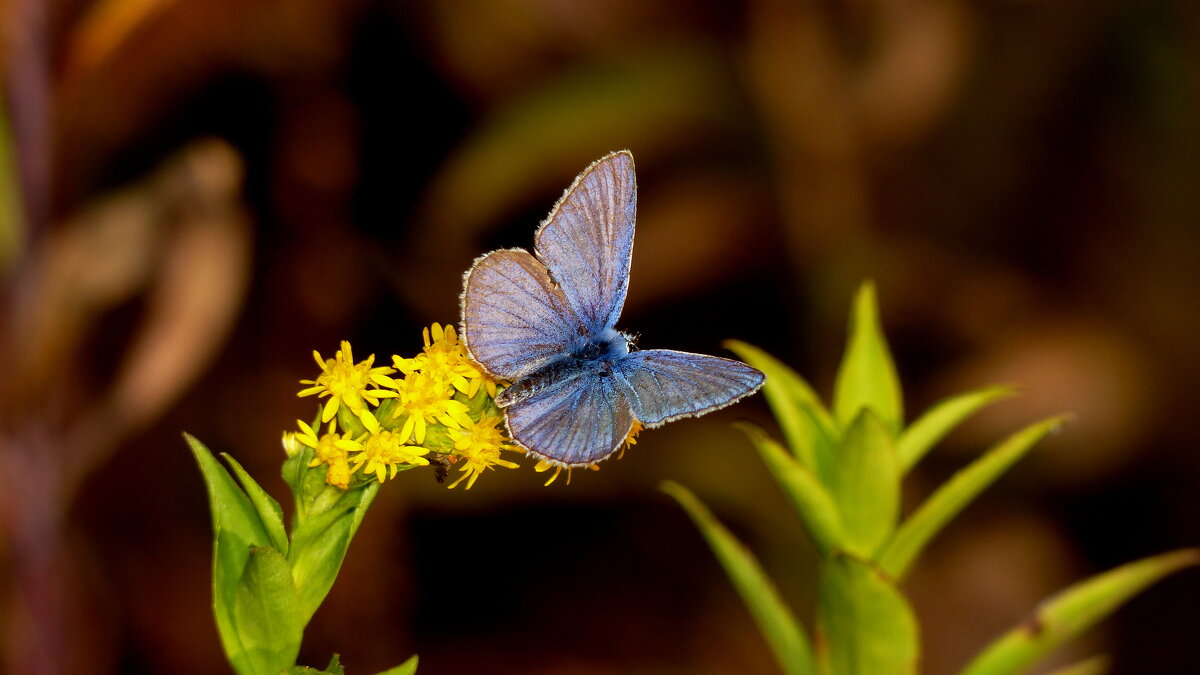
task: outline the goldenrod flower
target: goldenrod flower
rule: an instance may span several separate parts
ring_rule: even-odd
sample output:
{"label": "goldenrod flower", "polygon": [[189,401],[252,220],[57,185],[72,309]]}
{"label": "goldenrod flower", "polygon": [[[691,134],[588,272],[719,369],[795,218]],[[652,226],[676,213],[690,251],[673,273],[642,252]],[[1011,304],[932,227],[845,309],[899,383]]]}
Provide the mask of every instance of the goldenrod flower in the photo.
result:
{"label": "goldenrod flower", "polygon": [[326,482],[330,485],[337,487],[344,490],[348,489],[352,471],[346,458],[341,458],[330,463],[327,469]]}
{"label": "goldenrod flower", "polygon": [[331,421],[325,434],[318,437],[316,431],[305,422],[296,420],[302,431],[294,435],[294,441],[314,449],[314,455],[308,467],[315,467],[323,463],[328,465],[326,480],[328,484],[344,489],[348,488],[350,471],[348,465],[349,452],[361,451],[362,447],[360,443],[347,437],[347,435],[335,433],[336,424]]}
{"label": "goldenrod flower", "polygon": [[300,444],[297,438],[297,434],[293,432],[284,431],[282,435],[282,445],[288,458],[293,457],[300,452]]}
{"label": "goldenrod flower", "polygon": [[518,464],[501,458],[502,450],[519,451],[518,447],[508,442],[502,431],[497,426],[500,421],[499,417],[484,416],[477,422],[466,425],[454,435],[454,448],[459,457],[460,470],[464,474],[447,487],[452,488],[467,479],[466,489],[470,489],[478,477],[483,471],[491,469],[498,465],[508,468],[517,468]]}
{"label": "goldenrod flower", "polygon": [[407,416],[399,434],[401,442],[406,442],[413,436],[418,444],[424,443],[427,424],[438,422],[451,429],[457,429],[472,423],[466,404],[450,399],[451,392],[448,384],[422,372],[413,372],[396,384],[399,394],[398,403],[393,412],[393,417]]}
{"label": "goldenrod flower", "polygon": [[579,468],[586,470],[598,471],[600,467],[596,464],[585,465],[581,467],[564,467],[562,464],[545,460],[540,460],[533,469],[537,472],[544,472],[552,468],[554,472],[551,476],[544,484],[544,486],[550,486],[558,477],[564,468],[566,469],[568,475],[567,480],[567,485],[570,484],[573,468]]}
{"label": "goldenrod flower", "polygon": [[381,484],[388,478],[394,478],[400,464],[417,465],[426,465],[430,462],[423,456],[429,452],[426,448],[410,445],[405,445],[399,433],[381,428],[373,416],[369,412],[362,418],[369,432],[361,438],[361,449],[356,456],[352,458],[353,466],[350,472],[356,472],[365,465],[364,474],[374,474]]}
{"label": "goldenrod flower", "polygon": [[374,355],[360,363],[355,364],[349,342],[342,340],[341,347],[332,359],[323,359],[315,349],[313,355],[323,372],[314,380],[302,380],[301,384],[313,385],[297,393],[302,397],[316,394],[320,397],[331,397],[322,410],[321,421],[328,422],[335,417],[340,406],[344,405],[360,418],[366,410],[364,401],[378,407],[379,398],[396,397],[396,392],[377,388],[382,387],[395,388],[396,384],[388,375],[395,371],[389,367],[372,367]]}
{"label": "goldenrod flower", "polygon": [[640,421],[635,419],[630,430],[622,444],[617,455],[618,460],[622,458],[625,450],[637,443],[637,436],[644,428]]}
{"label": "goldenrod flower", "polygon": [[487,375],[468,356],[464,345],[459,342],[453,327],[433,323],[431,328],[423,329],[424,351],[416,357],[409,359],[393,356],[394,367],[407,375],[419,371],[454,388],[470,397],[474,397],[482,385],[494,399],[496,392],[496,381]]}

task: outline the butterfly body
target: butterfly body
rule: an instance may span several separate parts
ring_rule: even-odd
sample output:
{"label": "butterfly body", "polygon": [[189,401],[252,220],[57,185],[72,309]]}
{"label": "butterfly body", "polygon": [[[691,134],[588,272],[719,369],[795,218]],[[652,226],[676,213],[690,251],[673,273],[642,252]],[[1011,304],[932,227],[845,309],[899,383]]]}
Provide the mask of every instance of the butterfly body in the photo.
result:
{"label": "butterfly body", "polygon": [[629,336],[614,329],[626,296],[633,241],[636,193],[632,155],[625,151],[611,154],[594,163],[577,178],[535,234],[536,257],[521,249],[498,250],[479,258],[464,277],[462,336],[472,356],[493,376],[513,383],[496,397],[514,441],[545,460],[565,466],[591,465],[612,455],[625,440],[636,420],[649,427],[718,409],[758,390],[764,380],[762,373],[740,362],[716,357],[665,350],[632,351]]}
{"label": "butterfly body", "polygon": [[514,382],[496,397],[496,404],[505,408],[529,398],[551,386],[563,384],[581,377],[611,377],[614,371],[614,364],[628,355],[628,337],[610,328],[608,334],[587,341],[582,346],[559,359],[552,361],[538,370]]}

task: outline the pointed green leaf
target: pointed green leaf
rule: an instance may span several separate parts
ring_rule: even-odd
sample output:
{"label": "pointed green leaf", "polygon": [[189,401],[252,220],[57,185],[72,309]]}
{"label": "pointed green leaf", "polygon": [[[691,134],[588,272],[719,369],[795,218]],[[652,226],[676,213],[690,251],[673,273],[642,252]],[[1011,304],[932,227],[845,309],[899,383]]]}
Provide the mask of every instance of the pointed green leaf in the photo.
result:
{"label": "pointed green leaf", "polygon": [[851,317],[847,347],[836,378],[834,400],[835,418],[844,428],[850,424],[863,408],[869,408],[876,414],[893,436],[898,435],[903,423],[903,408],[901,390],[894,363],[880,325],[874,285],[866,281],[858,292]]}
{"label": "pointed green leaf", "polygon": [[305,666],[294,666],[286,671],[287,675],[345,675],[344,669],[340,662],[339,656],[335,652],[328,666],[322,670]]}
{"label": "pointed green leaf", "polygon": [[1035,610],[1034,615],[993,643],[962,671],[962,675],[1006,675],[1022,672],[1052,650],[1078,635],[1109,615],[1126,601],[1166,576],[1179,570],[1200,564],[1200,549],[1184,549],[1129,563],[1072,586],[1044,602]]}
{"label": "pointed green leaf", "polygon": [[711,513],[688,489],[671,481],[664,481],[660,488],[679,502],[699,529],[740,594],[783,671],[789,675],[814,675],[815,670],[810,643],[801,626],[780,596],[775,586],[755,558]]}
{"label": "pointed green leaf", "polygon": [[418,658],[416,654],[402,664],[377,674],[380,675],[413,675],[417,672]]}
{"label": "pointed green leaf", "polygon": [[823,557],[830,555],[834,549],[843,547],[845,534],[837,509],[830,494],[813,474],[789,454],[760,428],[747,424],[739,424],[739,428],[747,435],[758,450],[768,468],[792,503],[804,523],[811,538]]}
{"label": "pointed green leaf", "polygon": [[379,483],[371,482],[365,486],[341,492],[340,498],[332,508],[299,523],[294,532],[289,558],[300,599],[299,608],[305,622],[312,616],[331,588],[343,561],[351,539],[359,526],[366,510],[378,491]]}
{"label": "pointed green leaf", "polygon": [[208,489],[213,519],[214,530],[227,530],[235,532],[250,544],[261,546],[271,545],[271,540],[253,504],[225,469],[215,458],[205,445],[191,435],[184,434],[185,439],[193,453],[200,467]]}
{"label": "pointed green leaf", "polygon": [[1054,671],[1049,675],[1104,675],[1109,672],[1111,665],[1111,661],[1107,656],[1099,655]]}
{"label": "pointed green leaf", "polygon": [[981,457],[957,473],[935,491],[903,524],[881,557],[880,564],[892,576],[902,580],[910,566],[928,542],[976,496],[1023,456],[1039,441],[1062,425],[1066,418],[1058,416],[1030,425],[996,445]]}
{"label": "pointed green leaf", "polygon": [[919,656],[918,626],[911,607],[895,585],[868,562],[839,553],[824,565],[819,585],[818,626],[818,657],[827,668],[823,671],[840,675],[884,675],[916,673]]}
{"label": "pointed green leaf", "polygon": [[844,528],[845,549],[867,558],[872,558],[894,531],[899,511],[900,487],[899,469],[891,438],[872,410],[864,409],[847,429],[835,457],[835,464],[829,488]]}
{"label": "pointed green leaf", "polygon": [[903,431],[897,441],[897,452],[903,474],[907,473],[925,454],[954,428],[971,415],[992,402],[1011,396],[1015,392],[1008,386],[993,386],[951,397],[939,402]]}
{"label": "pointed green leaf", "polygon": [[234,458],[226,453],[222,453],[223,458],[231,468],[254,507],[271,541],[271,546],[286,556],[288,548],[288,539],[283,523],[283,515],[281,507],[269,494],[264,491]]}
{"label": "pointed green leaf", "polygon": [[766,376],[764,394],[792,452],[809,471],[822,478],[828,475],[839,432],[829,413],[813,390],[799,374],[761,349],[741,341],[729,340],[723,344],[750,365],[762,371]]}
{"label": "pointed green leaf", "polygon": [[254,547],[237,589],[234,612],[240,642],[245,650],[246,659],[252,666],[251,673],[270,675],[293,666],[299,652],[304,623],[298,610],[298,599],[290,567],[284,557],[276,549]]}
{"label": "pointed green leaf", "polygon": [[270,547],[271,540],[253,505],[226,470],[200,441],[188,434],[183,435],[198,463],[207,486],[214,529],[213,577],[213,600],[215,620],[226,656],[238,673],[253,673],[251,663],[246,662],[246,652],[241,643],[234,614],[234,605],[238,584],[249,560],[251,547]]}

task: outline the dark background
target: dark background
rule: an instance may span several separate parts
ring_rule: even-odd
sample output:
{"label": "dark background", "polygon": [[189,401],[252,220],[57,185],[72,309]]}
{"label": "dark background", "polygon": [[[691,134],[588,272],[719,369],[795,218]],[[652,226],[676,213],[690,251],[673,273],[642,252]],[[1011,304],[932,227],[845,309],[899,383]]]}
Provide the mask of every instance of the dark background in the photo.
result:
{"label": "dark background", "polygon": [[[202,482],[179,432],[235,455],[282,502],[280,433],[314,410],[293,394],[314,372],[311,350],[328,355],[349,338],[358,356],[417,353],[422,325],[457,322],[462,271],[492,247],[531,246],[534,228],[578,171],[610,150],[629,148],[638,162],[639,218],[630,291],[620,328],[640,334],[640,345],[714,353],[732,336],[774,352],[829,395],[854,287],[873,277],[907,397],[909,419],[940,397],[992,383],[1016,384],[1023,395],[989,408],[928,457],[905,486],[909,506],[992,442],[1044,416],[1069,410],[1075,420],[994,486],[934,543],[906,587],[922,622],[924,672],[949,674],[1058,587],[1138,557],[1200,542],[1200,458],[1197,429],[1200,321],[1200,6],[1164,0],[1069,2],[886,0],[850,2],[451,2],[171,0],[15,0],[4,6],[3,72],[11,137],[5,183],[22,182],[1,213],[0,488],[3,655],[9,672],[206,673],[226,670],[211,613],[209,514]],[[734,420],[772,424],[761,396],[719,413],[644,434],[625,458],[545,488],[530,466],[486,474],[471,492],[449,491],[418,471],[386,485],[355,541],[335,588],[307,631],[301,663],[322,667],[335,650],[352,673],[377,672],[419,652],[422,673],[776,673],[750,618],[682,511],[656,489],[663,478],[686,483],[749,544],[810,627],[815,553]],[[1200,575],[1188,571],[1147,592],[1060,655],[1059,664],[1107,652],[1117,673],[1182,673],[1194,660]]]}

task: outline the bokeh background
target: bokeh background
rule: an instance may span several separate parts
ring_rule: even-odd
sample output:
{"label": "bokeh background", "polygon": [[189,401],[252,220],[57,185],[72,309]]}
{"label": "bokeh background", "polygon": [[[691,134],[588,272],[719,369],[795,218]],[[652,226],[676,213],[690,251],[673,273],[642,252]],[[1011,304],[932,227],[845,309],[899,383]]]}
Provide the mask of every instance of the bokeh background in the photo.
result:
{"label": "bokeh background", "polygon": [[[621,325],[643,344],[713,353],[731,336],[768,348],[829,393],[854,287],[874,277],[912,414],[947,394],[996,382],[1018,385],[1024,394],[985,411],[928,458],[907,486],[910,504],[997,438],[1045,415],[1071,410],[1076,419],[990,490],[934,544],[907,587],[923,623],[925,672],[949,674],[1056,588],[1137,557],[1200,542],[1200,310],[1200,4],[1160,0],[1066,2],[914,0],[700,2],[277,0],[9,0],[0,17],[6,118],[0,191],[0,624],[5,670],[14,673],[209,673],[226,671],[211,613],[209,519],[202,480],[179,435],[184,430],[235,456],[282,501],[280,432],[314,413],[296,381],[313,376],[312,353],[351,339],[357,354],[415,354],[422,324],[457,321],[462,271],[490,248],[531,245],[533,229],[578,171],[609,150],[631,148],[638,162],[639,216],[630,294]],[[307,631],[302,663],[320,666],[337,650],[352,673],[376,672],[419,652],[424,673],[775,673],[749,617],[682,511],[655,489],[667,477],[691,486],[753,548],[806,620],[812,597],[814,551],[748,443],[728,425],[739,418],[772,424],[760,397],[714,415],[646,433],[625,458],[547,488],[529,466],[488,474],[469,492],[447,490],[419,471],[386,485],[353,545],[338,583]],[[1188,571],[1149,591],[1062,655],[1058,663],[1105,651],[1119,673],[1178,673],[1195,665],[1200,575]]]}

